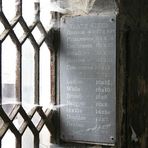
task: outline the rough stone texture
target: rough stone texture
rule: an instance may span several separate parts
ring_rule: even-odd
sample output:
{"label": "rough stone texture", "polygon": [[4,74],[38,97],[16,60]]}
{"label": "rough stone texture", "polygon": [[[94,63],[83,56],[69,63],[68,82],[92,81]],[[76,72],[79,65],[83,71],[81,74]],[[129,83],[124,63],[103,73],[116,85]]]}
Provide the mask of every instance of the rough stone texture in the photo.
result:
{"label": "rough stone texture", "polygon": [[[122,127],[125,131],[125,135],[127,146],[129,148],[147,148],[148,146],[148,64],[147,62],[148,52],[148,2],[147,0],[122,0],[120,4],[120,26],[124,30],[126,35],[125,48],[126,55],[125,60],[126,60],[125,69],[126,79],[125,83],[126,87],[126,107],[126,121],[127,125],[125,129]],[[123,36],[123,33],[120,32],[120,40]],[[122,46],[121,44],[120,47]]]}

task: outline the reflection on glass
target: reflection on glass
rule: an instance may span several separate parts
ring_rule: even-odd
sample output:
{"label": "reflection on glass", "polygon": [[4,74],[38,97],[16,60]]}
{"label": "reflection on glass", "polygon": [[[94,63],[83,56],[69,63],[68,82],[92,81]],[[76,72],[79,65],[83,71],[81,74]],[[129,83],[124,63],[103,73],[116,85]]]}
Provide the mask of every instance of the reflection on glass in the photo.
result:
{"label": "reflection on glass", "polygon": [[22,0],[23,5],[22,6],[22,13],[23,17],[25,20],[27,24],[27,25],[31,25],[33,23],[34,19],[34,1],[36,0]]}
{"label": "reflection on glass", "polygon": [[26,110],[30,109],[33,106],[34,102],[34,49],[32,45],[28,39],[27,39],[25,43],[23,44],[22,49],[22,103]]}
{"label": "reflection on glass", "polygon": [[16,0],[3,0],[2,3],[3,11],[5,15],[9,22],[11,20],[15,17],[16,9],[15,11],[15,6]]}
{"label": "reflection on glass", "polygon": [[44,107],[49,107],[51,100],[51,79],[50,64],[50,52],[46,44],[44,42],[40,49],[40,105],[42,105]]}
{"label": "reflection on glass", "polygon": [[4,42],[2,44],[2,101],[3,107],[6,112],[7,113],[11,112],[12,107],[11,106],[16,103],[16,71],[16,63],[17,55],[16,57],[17,52],[15,44],[14,44],[9,36],[4,40]]}
{"label": "reflection on glass", "polygon": [[4,122],[2,118],[0,116],[0,130],[3,126]]}
{"label": "reflection on glass", "polygon": [[[7,102],[9,103],[2,104],[2,107],[7,115],[9,116],[15,106],[16,103],[11,103]],[[6,99],[6,98],[5,97],[5,99]],[[5,100],[5,102],[6,102],[6,101]]]}
{"label": "reflection on glass", "polygon": [[34,148],[34,138],[33,134],[29,128],[27,128],[24,133],[22,137],[22,148]]}
{"label": "reflection on glass", "polygon": [[15,33],[19,40],[21,37],[24,33],[24,31],[21,25],[19,24],[21,23],[17,23],[13,30],[14,30]]}
{"label": "reflection on glass", "polygon": [[32,120],[31,120],[35,126],[37,126],[41,119],[40,115],[36,112],[32,118]]}
{"label": "reflection on glass", "polygon": [[43,37],[43,35],[39,29],[40,28],[36,27],[35,28],[32,32],[32,33],[34,37],[38,44],[40,42]]}
{"label": "reflection on glass", "polygon": [[15,148],[16,139],[13,133],[9,130],[8,130],[4,136],[2,140],[2,147],[0,148],[11,148],[9,147],[14,148]]}
{"label": "reflection on glass", "polygon": [[44,26],[47,32],[49,30],[51,23],[51,14],[50,10],[52,9],[50,9],[51,3],[50,1],[52,0],[40,0],[40,8],[41,6],[40,10],[41,8],[40,13],[40,17],[41,21]]}
{"label": "reflection on glass", "polygon": [[0,22],[0,35],[4,30],[5,29],[3,24]]}
{"label": "reflection on glass", "polygon": [[13,123],[18,130],[19,130],[19,129],[24,121],[24,120],[20,113],[19,113],[15,116],[15,120],[14,118]]}
{"label": "reflection on glass", "polygon": [[50,147],[50,137],[51,135],[49,131],[45,125],[44,125],[40,133],[40,148],[46,148]]}

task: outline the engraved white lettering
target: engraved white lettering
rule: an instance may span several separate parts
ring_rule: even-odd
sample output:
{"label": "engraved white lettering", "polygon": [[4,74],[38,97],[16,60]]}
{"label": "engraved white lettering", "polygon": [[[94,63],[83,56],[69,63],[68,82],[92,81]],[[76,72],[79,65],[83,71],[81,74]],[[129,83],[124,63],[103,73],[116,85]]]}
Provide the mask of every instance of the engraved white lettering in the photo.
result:
{"label": "engraved white lettering", "polygon": [[80,88],[79,88],[75,86],[67,86],[67,91],[76,92],[80,92]]}
{"label": "engraved white lettering", "polygon": [[109,93],[111,91],[109,87],[103,87],[105,88],[97,87],[96,89],[96,93],[97,92],[101,93],[99,92],[104,93]]}

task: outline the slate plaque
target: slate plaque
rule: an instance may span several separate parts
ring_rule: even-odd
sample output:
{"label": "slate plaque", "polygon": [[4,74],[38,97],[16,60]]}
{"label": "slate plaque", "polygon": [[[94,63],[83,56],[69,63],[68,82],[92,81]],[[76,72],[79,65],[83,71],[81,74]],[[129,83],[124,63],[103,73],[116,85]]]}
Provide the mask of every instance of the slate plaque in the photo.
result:
{"label": "slate plaque", "polygon": [[62,140],[67,141],[90,143],[114,144],[116,140],[116,16],[79,16],[77,17],[67,17],[61,20],[60,41],[60,74],[59,78],[60,82],[59,87],[60,105],[60,136]]}

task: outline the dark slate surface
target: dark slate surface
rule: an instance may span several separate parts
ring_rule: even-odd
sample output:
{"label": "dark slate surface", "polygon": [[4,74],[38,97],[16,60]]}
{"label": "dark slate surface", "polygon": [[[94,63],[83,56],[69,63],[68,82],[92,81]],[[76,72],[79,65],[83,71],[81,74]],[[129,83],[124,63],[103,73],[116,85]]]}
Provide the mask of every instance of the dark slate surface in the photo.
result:
{"label": "dark slate surface", "polygon": [[60,51],[60,106],[60,121],[61,139],[65,141],[85,142],[94,143],[114,144],[116,139],[116,20],[115,16],[79,16],[74,18],[68,17],[61,20],[61,33],[60,40],[61,38]]}

